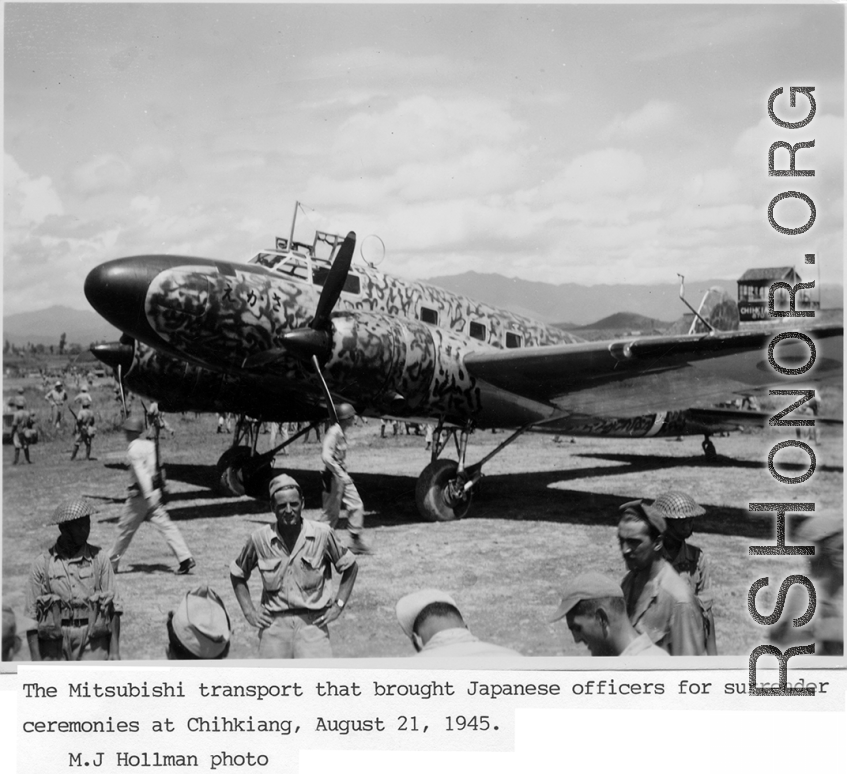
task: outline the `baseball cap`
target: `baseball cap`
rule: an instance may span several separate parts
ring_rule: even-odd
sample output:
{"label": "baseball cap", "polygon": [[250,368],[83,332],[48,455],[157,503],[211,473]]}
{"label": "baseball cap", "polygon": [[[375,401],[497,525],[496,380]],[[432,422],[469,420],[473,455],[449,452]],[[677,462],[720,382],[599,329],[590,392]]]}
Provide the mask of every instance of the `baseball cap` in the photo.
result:
{"label": "baseball cap", "polygon": [[638,515],[641,515],[663,535],[666,530],[666,523],[664,518],[658,510],[654,509],[647,510],[644,505],[642,500],[634,500],[621,505],[619,509],[621,516],[628,512],[632,512]]}
{"label": "baseball cap", "polygon": [[623,592],[620,585],[614,580],[597,572],[588,572],[576,576],[565,583],[561,593],[561,601],[554,615],[549,621],[553,622],[562,619],[580,602],[584,600],[612,597],[623,598]]}
{"label": "baseball cap", "polygon": [[85,500],[81,498],[76,498],[60,504],[54,511],[49,524],[54,525],[65,523],[89,516],[94,515],[95,512],[92,506]]}
{"label": "baseball cap", "polygon": [[231,638],[231,624],[223,602],[216,592],[206,586],[200,586],[187,592],[181,600],[173,616],[171,623],[174,634],[181,645],[191,653],[201,659],[213,659],[219,657],[224,651]]}
{"label": "baseball cap", "polygon": [[299,492],[302,498],[302,489],[295,479],[286,474],[281,474],[274,477],[269,484],[269,497],[272,498],[279,491],[289,488],[294,488]]}
{"label": "baseball cap", "polygon": [[442,602],[449,604],[458,609],[456,603],[450,595],[437,589],[424,589],[405,595],[397,601],[395,610],[398,621],[405,634],[410,638],[412,637],[414,623],[421,611],[431,603]]}
{"label": "baseball cap", "polygon": [[705,514],[706,510],[696,502],[689,494],[679,491],[672,491],[661,494],[651,505],[642,504],[642,508],[647,514],[656,513],[665,519],[672,519],[691,518]]}

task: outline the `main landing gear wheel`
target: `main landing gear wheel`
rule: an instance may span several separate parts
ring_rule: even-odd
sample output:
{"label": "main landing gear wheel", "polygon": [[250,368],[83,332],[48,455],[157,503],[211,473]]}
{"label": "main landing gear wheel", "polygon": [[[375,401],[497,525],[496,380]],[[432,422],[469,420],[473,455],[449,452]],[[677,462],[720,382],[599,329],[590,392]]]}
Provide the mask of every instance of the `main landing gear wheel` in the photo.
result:
{"label": "main landing gear wheel", "polygon": [[416,487],[416,504],[421,515],[428,521],[443,522],[459,519],[466,515],[471,506],[472,494],[463,492],[461,481],[455,476],[459,466],[456,461],[445,459],[437,459],[423,470],[418,479]]}
{"label": "main landing gear wheel", "polygon": [[251,449],[247,446],[237,446],[230,448],[221,455],[216,466],[220,488],[225,495],[236,497],[245,495],[244,466],[252,457]]}

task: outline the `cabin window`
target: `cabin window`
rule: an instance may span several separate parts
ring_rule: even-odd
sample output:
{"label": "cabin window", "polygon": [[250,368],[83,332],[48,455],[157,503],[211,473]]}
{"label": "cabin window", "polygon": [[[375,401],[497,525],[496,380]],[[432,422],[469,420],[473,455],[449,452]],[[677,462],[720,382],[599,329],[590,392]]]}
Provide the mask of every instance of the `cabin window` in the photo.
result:
{"label": "cabin window", "polygon": [[[349,272],[344,285],[343,291],[348,293],[361,294],[361,283],[360,276]],[[313,271],[313,280],[314,284],[323,287],[329,274],[330,269],[327,267],[316,267]]]}
{"label": "cabin window", "polygon": [[520,348],[522,345],[522,336],[519,334],[510,331],[506,333],[506,341],[505,339],[506,348]]}
{"label": "cabin window", "polygon": [[485,342],[487,338],[487,330],[485,325],[477,322],[471,321],[469,325],[469,334],[471,338],[477,339]]}
{"label": "cabin window", "polygon": [[420,320],[425,323],[436,325],[438,324],[438,312],[435,310],[421,306],[420,311]]}

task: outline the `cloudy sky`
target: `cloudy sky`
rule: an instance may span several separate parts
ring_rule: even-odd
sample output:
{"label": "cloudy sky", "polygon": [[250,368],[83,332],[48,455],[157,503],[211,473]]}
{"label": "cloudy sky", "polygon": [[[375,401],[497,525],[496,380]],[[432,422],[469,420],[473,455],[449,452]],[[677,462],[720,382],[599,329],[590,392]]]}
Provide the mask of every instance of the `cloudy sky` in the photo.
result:
{"label": "cloudy sky", "polygon": [[[811,6],[736,6],[146,5],[6,4],[5,14],[4,314],[61,304],[86,309],[81,283],[90,268],[113,257],[163,252],[242,260],[287,232],[296,199],[347,229],[380,235],[388,248],[383,270],[416,278],[474,270],[555,283],[673,282],[678,271],[693,279],[737,278],[747,266],[795,265],[803,272],[803,253],[816,252],[823,282],[842,282],[844,8],[835,4]],[[818,112],[809,126],[791,131],[777,128],[767,116],[767,98],[775,87],[814,86]],[[818,212],[814,226],[802,236],[780,236],[766,221],[770,198],[793,188],[811,196]],[[768,178],[767,151],[774,141],[816,141],[815,148],[798,152],[797,168],[815,168],[815,178]],[[777,217],[786,228],[804,224],[809,210],[789,200],[777,205]],[[788,121],[807,115],[803,96],[793,111],[781,97],[776,111]]]}

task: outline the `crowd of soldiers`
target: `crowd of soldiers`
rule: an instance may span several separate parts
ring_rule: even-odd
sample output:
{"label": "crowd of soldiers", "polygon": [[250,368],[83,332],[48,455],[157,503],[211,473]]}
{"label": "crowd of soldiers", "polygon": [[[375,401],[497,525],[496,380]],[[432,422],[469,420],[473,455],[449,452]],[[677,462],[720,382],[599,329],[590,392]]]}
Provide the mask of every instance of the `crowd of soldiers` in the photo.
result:
{"label": "crowd of soldiers", "polygon": [[[262,658],[315,658],[332,656],[329,628],[350,602],[359,569],[356,556],[372,552],[364,536],[364,504],[346,467],[347,433],[356,416],[350,404],[340,404],[322,439],[322,509],[314,521],[303,517],[303,491],[298,481],[284,473],[270,480],[268,494],[275,521],[251,533],[229,566],[230,581],[244,620],[258,632],[257,655]],[[574,641],[585,645],[592,656],[667,656],[714,655],[718,653],[711,563],[703,550],[689,542],[696,520],[707,512],[688,492],[667,491],[651,502],[636,500],[619,507],[617,537],[626,574],[621,581],[592,571],[567,578],[560,592],[561,602],[549,621],[565,621]],[[148,522],[159,531],[177,560],[176,574],[188,575],[197,563],[162,501],[163,485],[156,444],[143,436],[144,420],[130,416],[124,424],[131,483],[114,542],[106,553],[88,543],[92,506],[84,499],[68,500],[57,507],[51,521],[60,530],[56,542],[33,562],[27,587],[24,626],[32,660],[119,660],[122,607],[116,580],[120,563],[141,523]],[[399,625],[419,656],[520,656],[516,651],[479,640],[469,629],[452,595],[439,589],[425,588],[398,599],[395,611]],[[808,572],[818,582],[822,611],[812,624],[820,653],[843,654],[843,521],[837,517],[813,516],[802,523],[798,539],[817,547]],[[232,626],[222,598],[203,585],[184,594],[166,620],[166,651],[169,658],[223,658],[229,653]],[[15,650],[15,616],[4,608],[3,658]],[[261,595],[256,605],[248,584],[256,569],[261,579]],[[343,541],[336,531],[342,509],[347,511],[347,538]],[[158,430],[169,427],[155,405],[151,414]],[[794,632],[777,629],[773,640],[789,642]],[[333,569],[340,578],[336,589],[332,584]],[[80,415],[90,407],[81,399]]]}

